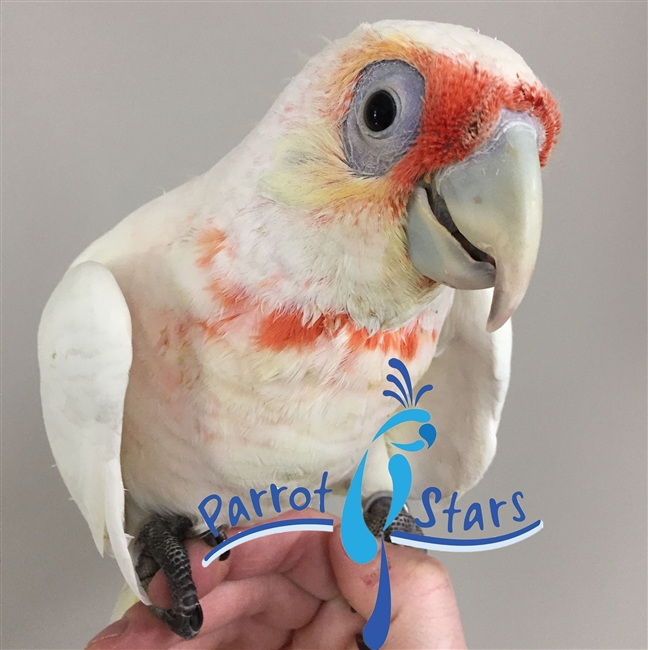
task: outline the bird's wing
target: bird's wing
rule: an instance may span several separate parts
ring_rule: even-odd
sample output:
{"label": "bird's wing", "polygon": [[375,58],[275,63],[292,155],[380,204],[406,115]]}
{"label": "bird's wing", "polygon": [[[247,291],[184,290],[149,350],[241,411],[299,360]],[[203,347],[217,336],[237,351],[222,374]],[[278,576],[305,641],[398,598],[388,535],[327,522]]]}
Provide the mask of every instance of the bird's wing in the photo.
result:
{"label": "bird's wing", "polygon": [[41,396],[46,430],[56,463],[67,487],[89,525],[96,545],[101,554],[111,550],[129,586],[145,603],[149,602],[137,579],[129,549],[130,536],[124,531],[124,489],[121,472],[120,452],[124,403],[132,357],[131,318],[125,299],[112,273],[101,264],[88,261],[69,269],[51,296],[44,310],[38,333],[38,353],[41,378]]}
{"label": "bird's wing", "polygon": [[[440,489],[445,499],[456,490],[461,494],[471,488],[479,481],[491,462],[496,450],[496,434],[509,382],[512,336],[510,321],[494,333],[487,333],[486,324],[492,299],[492,289],[469,291],[455,291],[454,301],[442,329],[436,355],[419,385],[432,384],[434,389],[421,396],[418,407],[428,410],[431,415],[430,423],[437,429],[436,439],[431,448],[407,455],[413,470],[413,496],[417,498],[426,487],[434,486]],[[395,428],[387,434],[390,441],[409,442],[418,438],[418,424],[406,424]],[[397,450],[389,445],[391,454]]]}

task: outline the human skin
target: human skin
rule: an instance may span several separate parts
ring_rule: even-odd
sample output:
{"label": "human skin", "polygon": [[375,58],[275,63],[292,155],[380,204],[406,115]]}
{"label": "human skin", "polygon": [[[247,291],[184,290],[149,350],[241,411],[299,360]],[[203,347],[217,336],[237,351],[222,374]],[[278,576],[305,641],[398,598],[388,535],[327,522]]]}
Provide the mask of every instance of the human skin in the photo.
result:
{"label": "human skin", "polygon": [[[202,568],[201,561],[210,548],[198,539],[187,543],[194,577],[205,619],[200,634],[190,641],[183,641],[171,631],[141,603],[137,603],[119,620],[98,634],[87,646],[92,650],[127,649],[204,649],[271,650],[305,649],[358,650],[357,638],[374,607],[379,575],[379,555],[370,563],[360,566],[347,557],[341,542],[339,522],[336,518],[335,532],[292,532],[254,540],[233,549],[229,558]],[[391,626],[383,650],[445,649],[466,647],[455,596],[447,571],[439,561],[417,550],[388,544],[386,548],[392,592]],[[168,608],[170,601],[165,578],[159,571],[150,584],[149,595],[154,604]],[[317,511],[284,514],[276,519],[322,516]]]}

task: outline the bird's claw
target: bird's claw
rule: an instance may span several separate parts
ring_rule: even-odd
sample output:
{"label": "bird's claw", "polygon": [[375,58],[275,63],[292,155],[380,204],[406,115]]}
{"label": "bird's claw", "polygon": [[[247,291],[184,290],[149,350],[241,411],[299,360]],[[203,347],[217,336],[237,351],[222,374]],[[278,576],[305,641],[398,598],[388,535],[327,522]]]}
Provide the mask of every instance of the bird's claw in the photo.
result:
{"label": "bird's claw", "polygon": [[194,638],[199,632],[202,626],[203,620],[203,614],[201,604],[196,602],[194,607],[183,612],[175,612],[171,609],[166,609],[150,605],[149,609],[176,634],[184,639],[188,640]]}
{"label": "bird's claw", "polygon": [[368,499],[364,509],[364,516],[365,522],[369,530],[375,537],[384,539],[388,542],[391,542],[391,533],[396,532],[404,532],[416,534],[422,534],[421,528],[417,525],[406,504],[403,507],[392,523],[383,531],[390,508],[392,499],[391,495],[387,493],[378,493]]}
{"label": "bird's claw", "polygon": [[[217,535],[215,535],[209,530],[202,534],[199,538],[207,543],[212,549],[228,539],[226,532],[227,527],[223,525],[217,526]],[[229,550],[218,557],[219,561],[224,561],[229,557],[230,553]]]}

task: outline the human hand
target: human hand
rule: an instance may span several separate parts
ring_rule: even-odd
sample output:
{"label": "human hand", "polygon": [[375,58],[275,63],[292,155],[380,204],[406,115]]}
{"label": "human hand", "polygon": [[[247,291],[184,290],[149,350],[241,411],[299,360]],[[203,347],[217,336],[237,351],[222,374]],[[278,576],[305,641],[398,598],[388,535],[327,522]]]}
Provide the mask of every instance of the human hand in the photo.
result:
{"label": "human hand", "polygon": [[[200,634],[190,641],[184,641],[174,634],[141,603],[134,605],[125,615],[94,638],[87,647],[91,650],[160,650],[183,649],[292,650],[303,649],[358,650],[356,639],[373,610],[379,578],[380,554],[370,563],[360,566],[347,557],[341,542],[338,520],[334,532],[291,532],[254,540],[233,549],[228,559],[203,568],[201,562],[210,548],[203,542],[194,539],[188,543],[193,575],[204,614],[204,621]],[[416,550],[387,544],[386,548],[392,592],[391,627],[383,650],[437,648],[466,648],[454,593],[446,570],[438,561]],[[152,603],[169,608],[170,600],[165,578],[159,571],[150,584],[149,593]],[[318,512],[306,510],[299,513],[288,513],[277,518],[322,517]]]}

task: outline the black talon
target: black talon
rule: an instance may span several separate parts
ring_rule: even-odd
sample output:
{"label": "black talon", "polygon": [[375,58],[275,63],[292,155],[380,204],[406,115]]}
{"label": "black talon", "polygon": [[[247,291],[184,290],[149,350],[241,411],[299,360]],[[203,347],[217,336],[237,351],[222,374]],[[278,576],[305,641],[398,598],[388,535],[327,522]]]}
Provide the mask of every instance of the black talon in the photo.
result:
{"label": "black talon", "polygon": [[168,609],[160,608],[152,605],[148,608],[177,635],[187,640],[195,637],[200,631],[203,621],[203,614],[201,605],[198,602],[191,613],[180,614],[174,613],[172,609]]}
{"label": "black talon", "polygon": [[192,576],[188,553],[183,543],[194,525],[190,519],[183,516],[169,517],[154,515],[139,532],[136,544],[140,552],[136,570],[143,586],[147,589],[158,568],[162,570],[167,579],[171,596],[172,608],[165,609],[151,605],[150,610],[175,633],[185,639],[191,639],[197,635],[202,625],[203,615]]}
{"label": "black talon", "polygon": [[189,624],[191,628],[196,630],[196,634],[201,629],[203,622],[203,613],[202,608],[200,604],[198,604],[192,615],[189,620]]}
{"label": "black talon", "polygon": [[[199,537],[213,548],[217,546],[221,543],[227,540],[226,530],[225,526],[222,525],[217,527],[218,535],[215,535],[209,530]],[[218,557],[219,561],[223,561],[227,559],[230,554],[229,550]]]}

